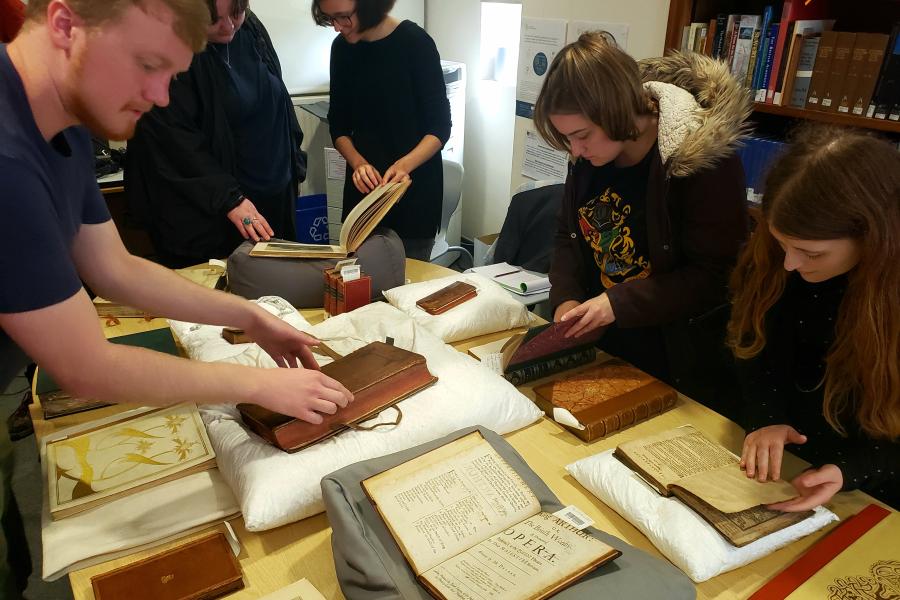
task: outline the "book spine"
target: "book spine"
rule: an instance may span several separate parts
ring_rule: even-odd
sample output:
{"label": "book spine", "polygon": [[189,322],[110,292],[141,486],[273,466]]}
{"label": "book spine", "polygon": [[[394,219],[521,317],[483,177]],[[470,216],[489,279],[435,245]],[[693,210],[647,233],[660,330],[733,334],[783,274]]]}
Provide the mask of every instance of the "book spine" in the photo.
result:
{"label": "book spine", "polygon": [[824,95],[824,91],[830,73],[834,52],[835,45],[837,38],[837,33],[833,31],[824,31],[818,47],[806,102],[806,109],[811,110],[818,110],[820,107],[820,102]]}
{"label": "book spine", "polygon": [[803,40],[800,51],[797,68],[791,93],[787,98],[787,104],[794,107],[803,108],[805,105],[810,83],[812,77],[817,50],[821,39],[820,37],[813,37]]}
{"label": "book spine", "polygon": [[748,65],[744,79],[744,86],[750,89],[755,75],[757,60],[759,54],[760,38],[760,29],[755,28],[752,35],[752,43],[748,63]]}
{"label": "book spine", "polygon": [[855,95],[860,84],[861,73],[865,66],[868,57],[870,41],[867,34],[861,33],[857,35],[856,43],[852,51],[849,65],[843,88],[838,97],[836,110],[840,113],[849,114],[851,110]]}
{"label": "book spine", "polygon": [[539,361],[520,368],[513,369],[503,374],[504,378],[516,386],[529,382],[578,366],[590,363],[596,358],[596,349],[592,347],[583,349],[571,354],[543,361]]}
{"label": "book spine", "polygon": [[598,421],[587,426],[585,430],[571,430],[586,441],[591,441],[600,437],[604,437],[641,421],[648,419],[673,407],[678,399],[675,393],[669,395],[657,397],[633,406],[625,408],[609,415]]}
{"label": "book spine", "polygon": [[716,17],[716,28],[715,39],[713,49],[713,58],[720,59],[722,55],[723,48],[726,35],[726,27],[728,20],[728,15],[724,13],[719,13]]}
{"label": "book spine", "polygon": [[760,86],[760,82],[765,65],[765,55],[767,50],[768,44],[767,38],[769,34],[773,11],[772,5],[765,5],[762,20],[759,31],[759,42],[754,49],[754,60],[752,70],[752,75],[748,87],[755,92]]}
{"label": "book spine", "polygon": [[803,37],[799,34],[795,34],[792,41],[790,55],[787,66],[784,72],[785,79],[781,93],[777,92],[773,104],[779,105],[786,104],[789,99],[792,92],[798,68],[799,59],[801,46],[803,42]]}
{"label": "book spine", "polygon": [[891,36],[891,41],[885,56],[878,82],[866,116],[874,116],[874,118],[885,119],[891,110],[892,99],[896,97],[896,91],[900,83],[900,25],[894,27]]}
{"label": "book spine", "polygon": [[765,102],[770,104],[773,103],[776,86],[779,77],[781,64],[785,43],[785,39],[792,28],[792,0],[785,0],[783,7],[779,30],[777,35],[770,78],[766,92]]}
{"label": "book spine", "polygon": [[770,27],[770,32],[767,38],[767,44],[764,69],[756,92],[755,102],[765,102],[768,83],[771,75],[775,46],[780,23],[775,23]]}
{"label": "book spine", "polygon": [[884,61],[884,57],[889,38],[886,34],[869,34],[870,45],[866,63],[861,73],[858,87],[851,104],[851,113],[857,116],[861,116],[865,114],[873,94],[878,74]]}
{"label": "book spine", "polygon": [[729,40],[729,45],[727,51],[727,62],[733,76],[735,72],[735,67],[736,50],[739,39],[740,31],[740,26],[742,15],[735,15],[735,20],[732,26],[732,29]]}
{"label": "book spine", "polygon": [[820,104],[820,110],[834,112],[840,99],[840,94],[844,86],[847,72],[849,67],[852,50],[855,44],[856,33],[851,32],[839,32],[837,38],[829,76]]}

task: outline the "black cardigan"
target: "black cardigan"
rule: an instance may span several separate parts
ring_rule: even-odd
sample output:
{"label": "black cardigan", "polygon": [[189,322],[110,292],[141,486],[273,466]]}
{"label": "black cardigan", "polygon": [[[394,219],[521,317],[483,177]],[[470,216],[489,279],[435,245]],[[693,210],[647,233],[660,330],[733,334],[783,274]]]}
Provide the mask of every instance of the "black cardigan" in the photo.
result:
{"label": "black cardigan", "polygon": [[737,360],[743,395],[742,424],[748,432],[770,425],[789,424],[807,437],[806,444],[791,446],[789,450],[817,467],[826,464],[835,464],[842,470],[845,489],[860,489],[895,507],[900,506],[900,443],[869,438],[859,427],[851,410],[840,419],[848,433],[843,438],[830,427],[823,415],[823,385],[819,385],[825,372],[824,359],[834,340],[834,325],[847,283],[846,275],[816,284],[807,283],[795,273],[790,276],[783,295],[766,315],[766,344],[762,352],[751,360]]}
{"label": "black cardigan", "polygon": [[[227,256],[243,239],[225,215],[240,202],[241,190],[236,177],[236,155],[233,136],[221,95],[230,83],[215,52],[210,47],[196,55],[188,71],[178,76],[172,83],[169,106],[163,109],[158,107],[140,119],[134,138],[128,142],[125,176],[125,191],[131,216],[150,231],[158,250],[165,254],[204,259]],[[291,163],[294,186],[306,178],[306,155],[300,149],[303,137],[286,87],[283,93],[287,105],[291,138]],[[270,38],[263,25],[249,10],[243,27],[253,35],[263,60],[271,72],[281,80],[281,67]]]}

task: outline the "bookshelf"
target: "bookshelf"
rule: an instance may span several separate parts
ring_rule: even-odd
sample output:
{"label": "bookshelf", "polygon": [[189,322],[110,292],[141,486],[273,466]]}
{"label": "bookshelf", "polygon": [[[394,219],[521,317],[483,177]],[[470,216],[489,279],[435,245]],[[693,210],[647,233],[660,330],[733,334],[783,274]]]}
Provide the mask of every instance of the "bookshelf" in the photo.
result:
{"label": "bookshelf", "polygon": [[[783,0],[671,0],[665,42],[666,50],[680,48],[683,28],[693,22],[707,22],[719,13],[734,14],[761,14],[767,4],[773,5],[776,20],[780,17]],[[754,120],[766,130],[785,129],[789,121],[800,120],[815,121],[882,132],[893,138],[900,136],[900,122],[852,115],[844,113],[828,112],[756,102],[754,106]],[[828,17],[836,20],[834,30],[882,33],[889,34],[893,24],[900,20],[900,0],[808,0],[812,2],[827,2]]]}

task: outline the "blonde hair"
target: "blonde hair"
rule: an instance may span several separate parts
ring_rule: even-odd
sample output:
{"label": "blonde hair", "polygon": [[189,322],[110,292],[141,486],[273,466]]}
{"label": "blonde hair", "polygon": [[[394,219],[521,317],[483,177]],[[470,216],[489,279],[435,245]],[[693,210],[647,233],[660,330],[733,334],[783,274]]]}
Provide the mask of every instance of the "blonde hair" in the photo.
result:
{"label": "blonde hair", "polygon": [[654,113],[654,107],[642,84],[639,68],[635,60],[617,46],[611,35],[604,31],[585,32],[574,42],[564,47],[552,61],[534,108],[533,121],[538,132],[549,144],[559,150],[569,151],[567,138],[559,133],[550,121],[550,116],[556,114],[581,114],[603,129],[610,139],[618,141],[636,139],[639,133],[635,125],[637,117]]}
{"label": "blonde hair", "polygon": [[893,440],[900,437],[900,254],[900,155],[896,148],[876,138],[855,131],[821,126],[801,128],[788,150],[777,161],[767,177],[762,206],[763,218],[741,256],[732,277],[733,307],[727,338],[735,356],[746,359],[758,355],[765,346],[765,316],[784,291],[788,275],[783,267],[784,253],[769,231],[768,224],[787,236],[807,240],[854,239],[860,248],[860,260],[848,275],[848,285],[839,309],[834,339],[825,360],[823,415],[836,432],[846,433],[839,417],[853,411],[861,428],[868,436]]}
{"label": "blonde hair", "polygon": [[[175,16],[173,29],[177,36],[182,40],[196,53],[204,49],[207,39],[207,28],[210,24],[210,13],[205,0],[148,0],[157,1],[171,9]],[[145,10],[147,0],[65,0],[68,6],[91,27],[96,27],[119,18],[127,8],[133,5]],[[26,22],[44,22],[47,8],[51,0],[30,0],[26,7]]]}

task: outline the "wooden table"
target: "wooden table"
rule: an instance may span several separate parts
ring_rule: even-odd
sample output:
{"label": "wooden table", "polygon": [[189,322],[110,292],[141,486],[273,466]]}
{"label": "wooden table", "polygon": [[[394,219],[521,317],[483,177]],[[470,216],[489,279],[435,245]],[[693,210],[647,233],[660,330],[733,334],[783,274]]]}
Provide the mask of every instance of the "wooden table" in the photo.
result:
{"label": "wooden table", "polygon": [[[596,521],[594,525],[656,556],[662,556],[638,530],[580,486],[565,470],[565,466],[574,461],[614,447],[622,442],[688,423],[692,424],[734,451],[739,450],[744,432],[734,423],[682,395],[675,408],[650,420],[605,438],[589,443],[583,442],[551,420],[545,419],[505,436],[564,504],[575,504]],[[331,547],[331,531],[324,513],[263,533],[247,532],[240,516],[230,521],[242,544],[240,562],[244,573],[245,589],[227,597],[237,600],[256,598],[304,577],[310,580],[326,598],[343,598],[336,577]],[[745,598],[801,554],[827,531],[829,527],[749,565],[697,585],[698,598]],[[214,528],[156,548],[71,573],[70,579],[75,599],[93,599],[90,582],[92,576],[139,559],[203,534]],[[880,503],[861,491],[838,494],[828,506],[843,519],[858,512],[869,503]],[[408,260],[407,279],[419,281],[452,273],[447,268]],[[39,438],[56,428],[87,420],[85,416],[74,415],[62,423],[35,421],[35,430]],[[121,324],[115,333],[124,334],[160,325],[151,321]],[[509,332],[480,337],[453,345],[460,350],[506,336]],[[321,320],[323,311],[301,311],[311,323]],[[533,400],[532,387],[540,381],[519,388]],[[92,411],[90,419],[99,417],[103,413]],[[117,410],[111,406],[103,411]]]}

